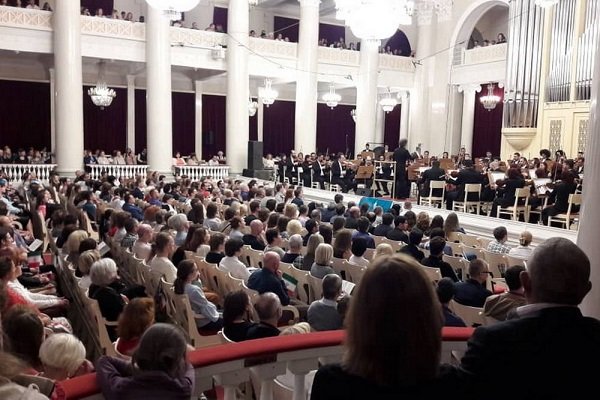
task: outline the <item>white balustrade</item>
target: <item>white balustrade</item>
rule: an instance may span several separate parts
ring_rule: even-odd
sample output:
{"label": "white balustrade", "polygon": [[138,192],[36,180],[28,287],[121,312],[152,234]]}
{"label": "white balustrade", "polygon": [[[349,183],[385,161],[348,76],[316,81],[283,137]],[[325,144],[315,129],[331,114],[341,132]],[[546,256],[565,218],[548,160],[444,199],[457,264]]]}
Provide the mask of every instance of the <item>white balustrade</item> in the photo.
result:
{"label": "white balustrade", "polygon": [[254,38],[250,37],[249,44],[250,50],[265,56],[270,56],[284,58],[295,59],[297,52],[297,44],[295,43],[278,40],[274,40],[259,38]]}
{"label": "white balustrade", "polygon": [[336,64],[355,66],[359,66],[359,60],[360,52],[358,51],[346,50],[342,49],[319,46],[318,51],[318,59],[319,63]]}
{"label": "white balustrade", "polygon": [[171,27],[170,30],[170,38],[171,42],[185,46],[207,48],[213,48],[218,45],[226,45],[226,34],[218,32],[207,31],[194,29]]}
{"label": "white balustrade", "polygon": [[118,180],[125,179],[132,179],[138,176],[140,176],[145,179],[147,175],[148,165],[102,165],[94,164],[86,166],[90,169],[90,177],[93,179],[100,179],[104,173],[109,176],[115,176]]}
{"label": "white balustrade", "polygon": [[383,54],[379,54],[379,67],[380,69],[397,71],[402,72],[415,73],[415,58],[402,56]]}
{"label": "white balustrade", "polygon": [[83,34],[99,36],[106,36],[118,38],[145,41],[145,24],[123,20],[107,18],[101,18],[90,16],[81,16],[81,33]]}
{"label": "white balustrade", "polygon": [[29,172],[35,175],[36,178],[46,184],[48,183],[49,176],[51,172],[56,168],[56,164],[0,164],[0,172],[4,173],[12,183],[22,182],[22,177],[25,172]]}
{"label": "white balustrade", "polygon": [[201,166],[182,166],[174,167],[175,171],[175,175],[179,177],[186,176],[193,181],[198,181],[203,178],[210,177],[214,180],[221,180],[227,178],[229,175],[230,166],[213,166],[203,165]]}
{"label": "white balustrade", "polygon": [[481,47],[479,47],[467,50],[464,50],[463,61],[463,65],[477,64],[493,62],[506,60],[507,56],[507,44],[505,43]]}
{"label": "white balustrade", "polygon": [[22,27],[30,29],[52,31],[52,12],[40,10],[20,8],[7,6],[0,6],[0,25],[14,27]]}

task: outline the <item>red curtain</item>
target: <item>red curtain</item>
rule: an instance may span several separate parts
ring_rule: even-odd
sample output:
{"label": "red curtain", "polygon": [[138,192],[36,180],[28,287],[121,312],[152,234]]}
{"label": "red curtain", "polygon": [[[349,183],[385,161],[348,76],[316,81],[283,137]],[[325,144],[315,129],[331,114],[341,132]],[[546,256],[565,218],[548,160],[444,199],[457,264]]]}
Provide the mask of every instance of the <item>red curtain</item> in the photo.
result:
{"label": "red curtain", "polygon": [[[225,152],[226,146],[226,100],[225,96],[207,95],[202,95],[202,147],[203,151],[202,158],[207,161],[220,150]],[[246,147],[248,143],[241,143],[240,145]]]}
{"label": "red curtain", "polygon": [[400,126],[401,116],[401,105],[397,105],[391,112],[385,114],[384,144],[388,145],[388,148],[392,150],[398,147]]}
{"label": "red curtain", "polygon": [[183,155],[188,155],[195,151],[195,93],[172,92],[172,122],[173,144],[173,153],[179,152]]}
{"label": "red curtain", "polygon": [[[263,148],[264,154],[272,153],[273,155],[283,153],[288,154],[294,147],[295,121],[295,102],[278,100],[268,107],[263,107],[264,111],[263,126]],[[300,151],[300,149],[295,150]]]}
{"label": "red curtain", "polygon": [[14,151],[19,148],[33,147],[40,150],[45,147],[50,151],[51,139],[50,131],[51,127],[50,102],[51,96],[49,83],[43,82],[0,81],[0,146],[8,145]]}
{"label": "red curtain", "polygon": [[90,97],[87,93],[90,86],[83,86],[83,109],[84,131],[84,148],[94,150],[98,149],[106,151],[107,154],[117,150],[122,152],[126,149],[127,127],[127,90],[120,88],[113,88],[117,94],[110,106],[106,107],[102,110],[99,106],[94,105]]}
{"label": "red curtain", "polygon": [[504,91],[498,87],[497,83],[494,83],[494,94],[500,96],[500,100],[495,109],[489,111],[484,108],[480,100],[482,96],[487,95],[487,84],[482,85],[482,91],[476,94],[475,103],[474,130],[472,149],[472,157],[484,157],[487,151],[491,151],[493,155],[500,155],[503,111],[503,99]]}
{"label": "red curtain", "polygon": [[355,124],[351,115],[351,110],[356,107],[352,105],[339,105],[332,109],[325,104],[319,103],[317,107],[317,150],[321,153],[333,153],[340,152],[349,153],[354,153],[355,137]]}

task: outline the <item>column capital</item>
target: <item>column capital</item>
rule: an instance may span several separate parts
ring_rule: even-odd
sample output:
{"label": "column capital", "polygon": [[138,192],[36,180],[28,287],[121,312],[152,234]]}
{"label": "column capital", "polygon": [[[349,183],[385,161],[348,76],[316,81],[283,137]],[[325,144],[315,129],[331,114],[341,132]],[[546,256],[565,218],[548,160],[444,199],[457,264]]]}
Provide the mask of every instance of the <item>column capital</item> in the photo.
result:
{"label": "column capital", "polygon": [[468,94],[475,95],[473,94],[481,92],[481,85],[479,84],[467,83],[469,84],[462,84],[458,86],[459,93],[460,92],[464,92],[462,93]]}
{"label": "column capital", "polygon": [[126,75],[127,85],[130,86],[135,86],[135,82],[136,76],[134,75],[128,75],[130,74]]}
{"label": "column capital", "polygon": [[319,6],[321,2],[320,0],[298,0],[300,4],[301,7],[319,7]]}

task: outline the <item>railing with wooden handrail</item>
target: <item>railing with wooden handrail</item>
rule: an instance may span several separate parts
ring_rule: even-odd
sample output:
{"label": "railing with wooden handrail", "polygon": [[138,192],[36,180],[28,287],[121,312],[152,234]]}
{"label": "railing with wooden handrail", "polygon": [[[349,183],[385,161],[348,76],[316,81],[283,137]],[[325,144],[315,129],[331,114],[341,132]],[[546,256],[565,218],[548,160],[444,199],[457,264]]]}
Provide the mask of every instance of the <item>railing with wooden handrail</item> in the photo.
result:
{"label": "railing with wooden handrail", "polygon": [[174,166],[175,175],[180,177],[185,176],[189,178],[193,181],[198,181],[203,178],[210,177],[215,180],[221,180],[227,178],[229,174],[230,167],[226,165],[211,166],[207,165],[195,166],[189,166]]}
{"label": "railing with wooden handrail", "polygon": [[[260,400],[273,400],[273,388],[275,378],[289,371],[294,377],[293,400],[306,399],[306,375],[311,371],[318,369],[319,363],[340,362],[343,350],[344,330],[282,336],[221,345],[188,352],[189,360],[195,369],[195,392],[193,397],[211,389],[216,385],[223,386],[226,400],[235,400],[236,390],[240,384],[251,380],[250,371],[260,383],[261,392]],[[97,384],[94,373],[61,382],[67,400],[84,399],[102,399],[101,390]],[[467,341],[473,333],[474,328],[457,328],[443,327],[442,361],[449,363],[452,351],[465,349]]]}
{"label": "railing with wooden handrail", "polygon": [[11,182],[15,183],[19,183],[22,181],[22,177],[25,172],[29,172],[35,174],[36,178],[46,184],[48,183],[49,176],[52,171],[56,168],[56,164],[0,164],[0,172],[3,172]]}
{"label": "railing with wooden handrail", "polygon": [[132,179],[138,176],[142,176],[145,179],[147,175],[148,165],[111,165],[89,164],[85,166],[88,167],[90,171],[90,177],[93,179],[100,179],[104,173],[110,176],[114,176],[118,179]]}

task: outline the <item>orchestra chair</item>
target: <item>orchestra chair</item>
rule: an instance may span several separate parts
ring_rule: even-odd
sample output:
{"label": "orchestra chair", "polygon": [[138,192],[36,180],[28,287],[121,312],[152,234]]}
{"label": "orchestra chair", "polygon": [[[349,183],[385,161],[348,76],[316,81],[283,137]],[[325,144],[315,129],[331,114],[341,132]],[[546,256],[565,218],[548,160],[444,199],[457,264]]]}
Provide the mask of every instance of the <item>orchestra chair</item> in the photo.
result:
{"label": "orchestra chair", "polygon": [[573,212],[571,208],[575,205],[581,207],[582,201],[582,194],[570,194],[568,202],[568,208],[566,213],[562,213],[557,215],[548,217],[548,225],[550,227],[552,222],[558,222],[564,225],[568,231],[572,224],[572,220],[574,221],[575,219],[579,220],[579,212]]}
{"label": "orchestra chair", "polygon": [[[420,205],[434,207],[439,207],[441,208],[444,201],[446,183],[443,181],[430,181],[429,197],[421,197],[420,201]],[[434,190],[439,191],[441,188],[441,196],[433,196]]]}
{"label": "orchestra chair", "polygon": [[[500,219],[500,215],[510,215],[514,221],[518,221],[522,213],[525,222],[529,222],[529,204],[530,190],[528,186],[524,188],[517,188],[515,194],[515,201],[513,206],[505,207],[498,207],[497,210],[496,217]],[[525,204],[520,205],[521,201]]]}
{"label": "orchestra chair", "polygon": [[[463,201],[453,201],[452,211],[461,211],[465,213],[470,212],[471,207],[475,208],[477,215],[480,211],[480,203],[479,198],[481,191],[481,184],[465,184],[464,193],[464,197]],[[468,201],[469,195],[473,193],[477,193],[477,201]]]}

